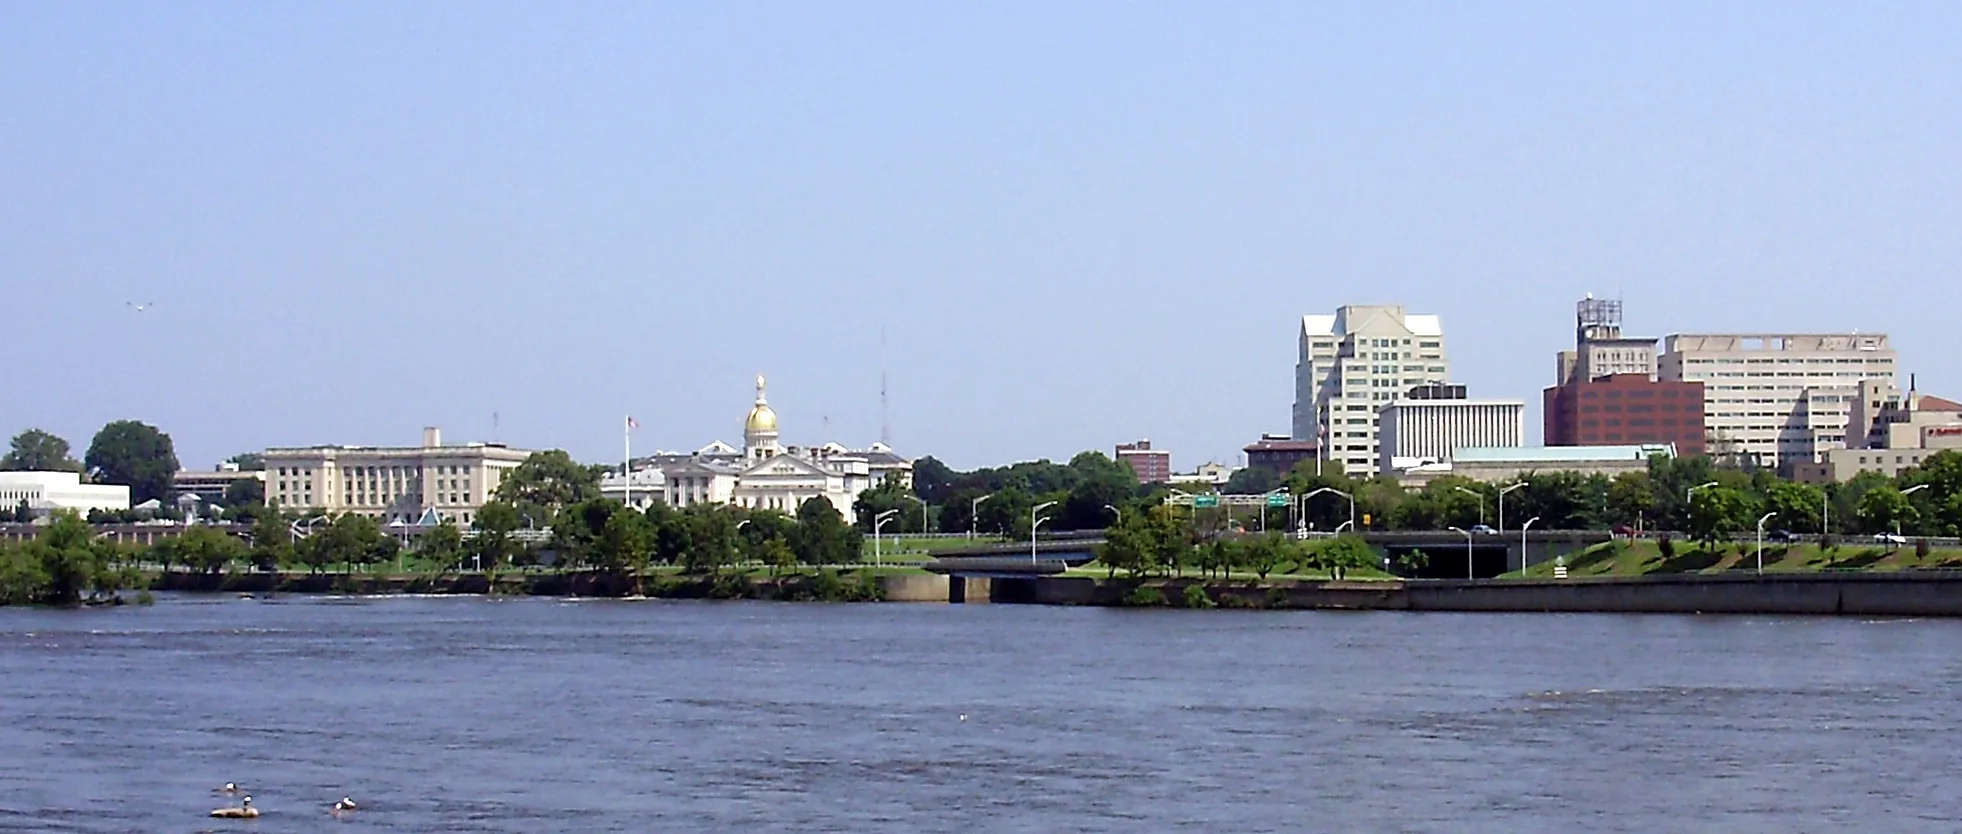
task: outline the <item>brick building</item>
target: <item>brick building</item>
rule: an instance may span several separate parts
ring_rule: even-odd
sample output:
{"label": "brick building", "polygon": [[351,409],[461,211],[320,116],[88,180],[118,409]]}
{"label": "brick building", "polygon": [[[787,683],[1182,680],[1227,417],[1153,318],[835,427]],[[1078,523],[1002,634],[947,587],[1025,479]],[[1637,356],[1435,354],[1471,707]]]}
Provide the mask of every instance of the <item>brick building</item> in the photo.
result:
{"label": "brick building", "polygon": [[1243,447],[1248,467],[1265,468],[1285,478],[1300,462],[1317,460],[1321,453],[1321,446],[1313,440],[1294,440],[1282,435],[1265,434],[1259,441]]}
{"label": "brick building", "polygon": [[1169,451],[1153,449],[1149,440],[1142,439],[1133,443],[1120,444],[1115,447],[1114,456],[1118,462],[1130,466],[1139,482],[1145,484],[1171,482],[1172,471]]}
{"label": "brick building", "polygon": [[1706,452],[1706,432],[1704,386],[1701,382],[1656,381],[1641,373],[1626,373],[1573,381],[1544,390],[1544,439],[1547,446],[1589,446],[1643,444],[1674,444],[1679,456],[1700,456]]}

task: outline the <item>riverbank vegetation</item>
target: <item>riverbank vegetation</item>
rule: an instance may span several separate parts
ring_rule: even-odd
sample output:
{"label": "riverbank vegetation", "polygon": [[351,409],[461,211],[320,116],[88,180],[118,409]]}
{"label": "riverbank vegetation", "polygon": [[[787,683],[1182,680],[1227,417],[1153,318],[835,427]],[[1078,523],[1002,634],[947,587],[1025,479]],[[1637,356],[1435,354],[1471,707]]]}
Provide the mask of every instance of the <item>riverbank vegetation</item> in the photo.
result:
{"label": "riverbank vegetation", "polygon": [[73,513],[57,513],[33,540],[17,543],[0,542],[0,604],[69,606],[121,602],[119,592],[139,584],[141,577],[129,561],[130,551],[96,537],[92,527]]}

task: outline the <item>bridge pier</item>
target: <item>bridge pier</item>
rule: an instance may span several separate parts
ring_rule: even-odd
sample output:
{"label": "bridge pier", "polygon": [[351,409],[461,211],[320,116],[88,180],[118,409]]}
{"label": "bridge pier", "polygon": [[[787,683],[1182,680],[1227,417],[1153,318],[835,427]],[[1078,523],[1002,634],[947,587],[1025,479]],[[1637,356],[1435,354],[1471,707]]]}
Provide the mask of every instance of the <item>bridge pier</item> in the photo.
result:
{"label": "bridge pier", "polygon": [[973,577],[957,575],[949,575],[948,602],[959,604],[986,604],[992,602],[992,580],[987,577]]}

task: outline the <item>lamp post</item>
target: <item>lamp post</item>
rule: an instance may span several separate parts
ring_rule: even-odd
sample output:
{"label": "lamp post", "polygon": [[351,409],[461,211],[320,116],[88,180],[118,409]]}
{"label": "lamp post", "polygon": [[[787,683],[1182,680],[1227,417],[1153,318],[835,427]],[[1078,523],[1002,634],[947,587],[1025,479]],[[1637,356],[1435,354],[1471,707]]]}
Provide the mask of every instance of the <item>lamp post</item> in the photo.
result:
{"label": "lamp post", "polygon": [[928,527],[928,504],[921,498],[915,495],[905,495],[904,498],[914,501],[920,504],[921,510],[922,526],[920,532],[923,536],[929,532]]}
{"label": "lamp post", "polygon": [[[1527,483],[1522,481],[1507,487],[1502,488],[1498,491],[1497,504],[1497,533],[1505,533],[1504,524],[1504,502],[1506,494],[1527,486]],[[1524,564],[1522,555],[1522,565]]]}
{"label": "lamp post", "polygon": [[1766,522],[1778,514],[1775,512],[1768,512],[1756,522],[1756,549],[1757,573],[1761,576],[1763,572],[1763,547],[1764,527]]}
{"label": "lamp post", "polygon": [[1037,554],[1037,540],[1036,533],[1040,524],[1049,520],[1046,516],[1040,518],[1036,516],[1043,510],[1056,505],[1055,500],[1034,506],[1031,510],[1031,567],[1035,566]]}
{"label": "lamp post", "polygon": [[1354,523],[1353,520],[1343,522],[1336,527],[1332,534],[1338,536],[1346,529],[1351,528]]}
{"label": "lamp post", "polygon": [[890,521],[892,517],[898,514],[898,509],[890,509],[878,514],[875,518],[874,528],[875,548],[875,566],[882,566],[882,553],[880,539],[880,530],[884,524]]}
{"label": "lamp post", "polygon": [[969,541],[974,540],[978,527],[978,508],[979,504],[993,497],[993,494],[986,494],[971,500],[970,526]]}
{"label": "lamp post", "polygon": [[[1920,484],[1904,489],[1901,493],[1904,497],[1928,488],[1929,484]],[[1901,537],[1901,530],[1900,521],[1897,517],[1896,522],[1896,536]]]}
{"label": "lamp post", "polygon": [[1103,506],[1114,515],[1113,526],[1121,524],[1122,518],[1122,514],[1120,510],[1113,505],[1107,504]]}
{"label": "lamp post", "polygon": [[1467,566],[1467,579],[1475,579],[1472,552],[1472,546],[1473,538],[1471,533],[1458,527],[1453,526],[1446,529],[1463,534],[1466,538]]}
{"label": "lamp post", "polygon": [[1700,490],[1719,486],[1719,482],[1710,482],[1690,487],[1686,492],[1686,504],[1693,502],[1693,497],[1696,492]]}
{"label": "lamp post", "polygon": [[1483,493],[1461,486],[1453,486],[1455,490],[1475,497],[1479,503],[1479,525],[1483,527],[1485,520],[1484,497]]}
{"label": "lamp post", "polygon": [[1539,521],[1541,517],[1535,516],[1524,523],[1521,528],[1521,573],[1523,579],[1528,565],[1528,555],[1527,532],[1531,526]]}
{"label": "lamp post", "polygon": [[1355,521],[1355,501],[1352,494],[1330,487],[1323,487],[1306,494],[1302,499],[1305,506],[1305,501],[1323,493],[1333,493],[1348,499],[1349,505],[1349,526],[1353,528]]}

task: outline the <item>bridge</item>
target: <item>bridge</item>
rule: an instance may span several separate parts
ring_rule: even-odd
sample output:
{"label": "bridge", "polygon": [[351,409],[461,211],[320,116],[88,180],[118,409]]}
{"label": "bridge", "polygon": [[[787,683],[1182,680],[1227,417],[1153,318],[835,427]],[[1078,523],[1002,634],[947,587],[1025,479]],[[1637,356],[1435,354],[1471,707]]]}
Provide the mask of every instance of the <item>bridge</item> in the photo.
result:
{"label": "bridge", "polygon": [[[1412,578],[1488,578],[1520,570],[1522,563],[1538,564],[1611,540],[1612,534],[1606,531],[1532,530],[1522,534],[1515,531],[1467,534],[1446,530],[1438,531],[1363,532],[1360,537],[1383,557],[1387,570]],[[943,551],[938,557],[922,566],[931,573],[982,578],[1008,578],[1050,575],[1094,560],[1096,548],[1105,543],[1101,535],[1037,540],[1032,559],[1028,543],[1000,543]],[[1420,550],[1427,558],[1425,566],[1411,570],[1396,568],[1401,557]],[[1331,534],[1308,533],[1310,539],[1329,538]]]}

